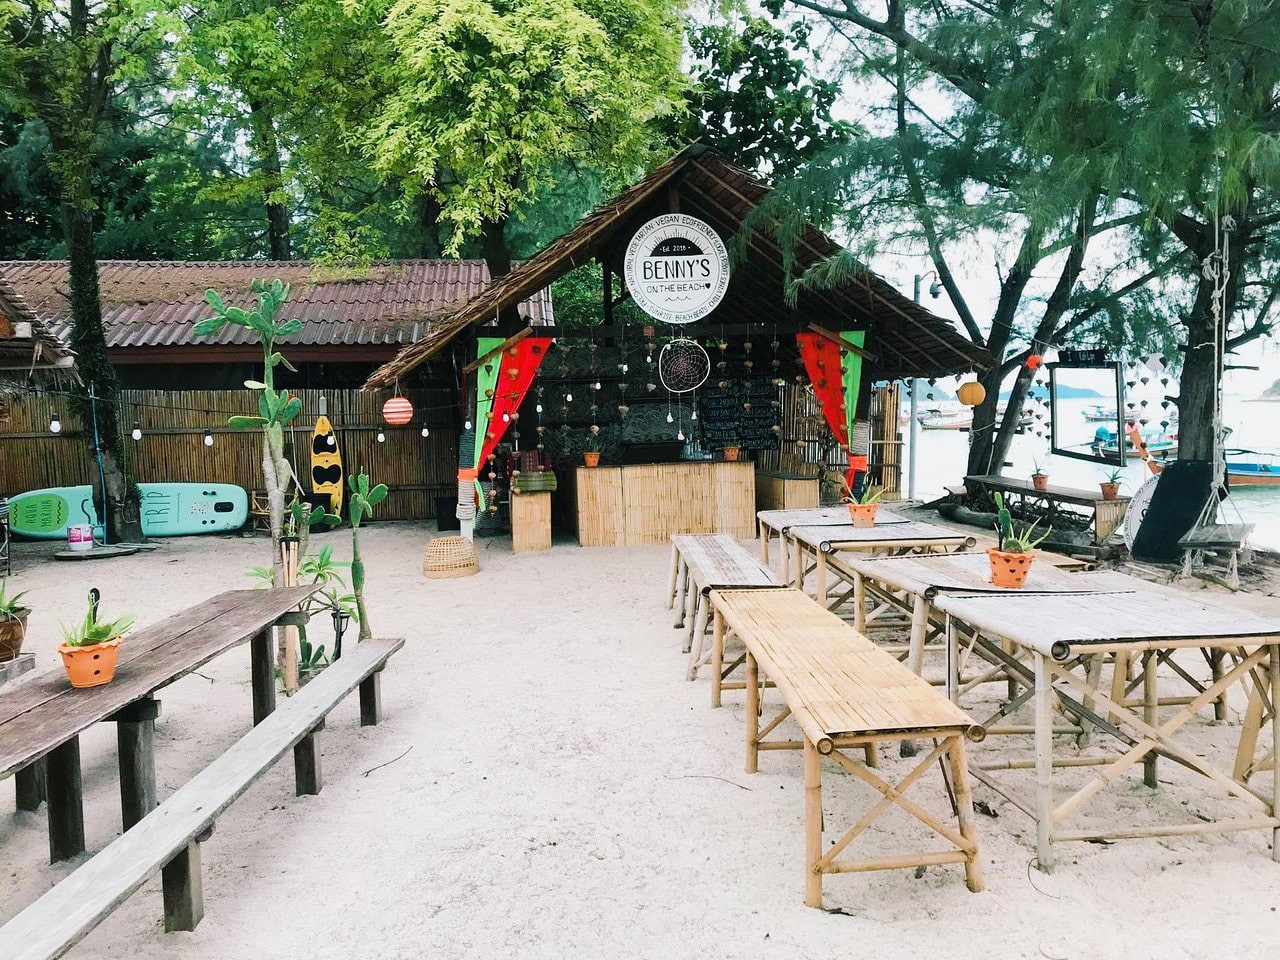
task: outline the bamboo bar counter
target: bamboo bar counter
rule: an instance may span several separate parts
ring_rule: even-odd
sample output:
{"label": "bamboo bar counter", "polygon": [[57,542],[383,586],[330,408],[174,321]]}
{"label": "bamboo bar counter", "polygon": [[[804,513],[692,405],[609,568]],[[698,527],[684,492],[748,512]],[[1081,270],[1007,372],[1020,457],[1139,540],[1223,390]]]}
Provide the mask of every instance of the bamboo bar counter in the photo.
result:
{"label": "bamboo bar counter", "polygon": [[742,540],[755,537],[755,474],[752,462],[689,462],[576,468],[575,478],[578,538],[581,546],[617,546],[667,543],[673,533],[725,533]]}

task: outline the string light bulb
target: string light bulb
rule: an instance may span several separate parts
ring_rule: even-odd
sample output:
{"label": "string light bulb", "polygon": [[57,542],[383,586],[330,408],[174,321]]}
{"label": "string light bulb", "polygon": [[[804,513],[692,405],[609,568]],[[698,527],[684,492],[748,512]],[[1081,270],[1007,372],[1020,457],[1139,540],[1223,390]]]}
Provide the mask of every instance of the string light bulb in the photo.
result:
{"label": "string light bulb", "polygon": [[473,425],[471,419],[466,419],[464,426],[464,430],[469,431],[473,429]]}
{"label": "string light bulb", "polygon": [[536,413],[541,414],[543,411],[543,406],[540,402],[536,406]]}
{"label": "string light bulb", "polygon": [[206,447],[212,447],[214,444],[214,437],[211,429],[206,428],[204,432],[204,443]]}
{"label": "string light bulb", "polygon": [[567,392],[565,396],[565,402],[572,402],[573,397],[571,392]]}
{"label": "string light bulb", "polygon": [[376,438],[378,443],[384,443],[386,439],[384,431],[380,429],[377,434]]}
{"label": "string light bulb", "polygon": [[429,437],[430,432],[428,426],[423,425],[421,429],[421,437],[425,438]]}
{"label": "string light bulb", "polygon": [[504,412],[502,417],[503,423],[509,423],[511,420],[510,414],[508,412]]}
{"label": "string light bulb", "polygon": [[670,411],[666,414],[666,423],[674,423],[674,418]]}
{"label": "string light bulb", "polygon": [[139,421],[135,420],[131,434],[132,439],[135,441],[140,441],[142,437],[142,432]]}
{"label": "string light bulb", "polygon": [[59,434],[62,429],[58,413],[52,413],[51,420],[49,426],[49,431],[54,434]]}
{"label": "string light bulb", "polygon": [[330,447],[336,447],[336,438],[331,432],[326,439],[327,445]]}

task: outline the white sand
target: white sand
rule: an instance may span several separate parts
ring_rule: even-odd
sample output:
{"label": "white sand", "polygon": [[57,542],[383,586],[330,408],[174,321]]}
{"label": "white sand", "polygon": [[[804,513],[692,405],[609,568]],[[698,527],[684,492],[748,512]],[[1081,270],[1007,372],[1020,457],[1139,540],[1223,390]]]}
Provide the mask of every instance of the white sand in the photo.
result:
{"label": "white sand", "polygon": [[[325,786],[320,797],[294,798],[291,765],[285,760],[225,814],[204,850],[206,917],[194,934],[163,934],[158,879],[145,886],[69,954],[76,958],[406,958],[776,958],[841,957],[1071,958],[1075,960],[1274,957],[1280,925],[1280,864],[1271,862],[1266,833],[1060,846],[1057,873],[1032,871],[1034,824],[980,786],[977,797],[995,804],[999,818],[978,817],[987,891],[968,894],[959,867],[827,878],[825,912],[803,907],[801,777],[798,753],[765,753],[759,775],[744,774],[742,698],[730,692],[723,710],[710,708],[707,680],[686,683],[678,635],[660,598],[667,574],[667,549],[587,550],[560,544],[548,555],[512,556],[506,541],[481,542],[483,571],[470,580],[426,581],[419,575],[425,527],[383,525],[366,531],[374,632],[409,640],[384,675],[385,724],[361,730],[354,697],[334,712],[322,737]],[[134,610],[148,623],[221,590],[248,584],[240,573],[268,553],[264,539],[193,538],[168,542],[154,554],[96,564],[34,561],[41,548],[19,546],[16,582],[36,605],[30,645],[46,668],[55,666],[56,620],[70,618],[89,584],[102,588],[106,611]],[[246,731],[250,715],[247,650],[239,649],[164,691],[157,747],[161,795],[167,795]],[[0,807],[0,920],[8,919],[72,869],[48,866],[44,814],[17,814],[7,786]],[[113,729],[105,724],[82,737],[90,851],[102,849],[120,830]],[[1132,778],[1109,791],[1098,810],[1167,811],[1170,816],[1223,809],[1208,791],[1165,762],[1159,797]],[[869,799],[867,790],[830,770],[824,779],[829,841]],[[888,853],[921,836],[904,818],[882,820],[867,838],[869,848]],[[1237,727],[1197,722],[1191,740],[1226,766]],[[940,813],[947,807],[932,775],[911,792]],[[977,756],[1022,748],[1006,739]],[[326,535],[345,554],[347,536]]]}

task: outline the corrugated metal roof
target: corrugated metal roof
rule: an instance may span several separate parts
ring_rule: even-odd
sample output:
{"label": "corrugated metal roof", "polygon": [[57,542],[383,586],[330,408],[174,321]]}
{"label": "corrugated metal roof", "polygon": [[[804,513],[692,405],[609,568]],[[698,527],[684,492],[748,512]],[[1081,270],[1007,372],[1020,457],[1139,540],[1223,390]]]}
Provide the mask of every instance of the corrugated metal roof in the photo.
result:
{"label": "corrugated metal roof", "polygon": [[[213,288],[229,303],[248,304],[254,299],[249,287],[254,279],[280,278],[291,285],[291,295],[280,315],[304,320],[303,330],[281,342],[298,345],[409,345],[427,335],[436,317],[451,312],[489,287],[487,264],[476,260],[406,260],[375,263],[366,268],[333,268],[302,261],[279,262],[261,261],[190,262],[100,260],[99,281],[108,348],[142,348],[215,342],[243,344],[255,342],[252,333],[230,325],[216,338],[195,338],[193,326],[211,313],[203,294]],[[0,271],[37,312],[49,319],[54,332],[64,336],[69,329],[68,268],[66,261],[0,261]],[[533,326],[550,326],[554,321],[549,290],[544,289],[520,303],[519,311]]]}

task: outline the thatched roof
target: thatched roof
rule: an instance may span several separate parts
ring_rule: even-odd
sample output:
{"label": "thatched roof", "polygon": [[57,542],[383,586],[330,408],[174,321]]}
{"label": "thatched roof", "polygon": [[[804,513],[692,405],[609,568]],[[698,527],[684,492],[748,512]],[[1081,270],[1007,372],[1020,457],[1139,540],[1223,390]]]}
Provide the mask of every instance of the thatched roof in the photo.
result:
{"label": "thatched roof", "polygon": [[66,369],[72,366],[74,357],[69,350],[12,286],[4,273],[0,271],[0,369],[12,373],[16,371],[43,370],[54,368]]}
{"label": "thatched roof", "polygon": [[[367,388],[386,387],[434,355],[470,326],[485,322],[595,257],[620,266],[621,252],[637,227],[649,219],[675,209],[708,222],[727,241],[739,234],[747,217],[770,191],[769,187],[707,148],[695,146],[685,149],[635,184],[584,217],[574,228],[439,322],[429,335],[405,349],[369,377]],[[788,329],[804,329],[811,321],[834,331],[868,330],[867,351],[876,358],[875,375],[933,377],[984,367],[989,361],[953,325],[907,298],[869,269],[835,289],[802,291],[793,305],[784,296],[786,277],[782,251],[774,241],[758,232],[751,236],[744,256],[735,264],[724,300],[702,323],[715,332],[717,323],[742,322],[776,324]],[[801,270],[834,256],[842,248],[815,226],[805,228],[795,251],[795,269]]]}

